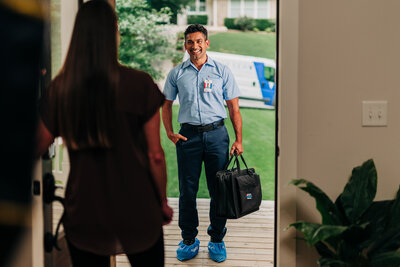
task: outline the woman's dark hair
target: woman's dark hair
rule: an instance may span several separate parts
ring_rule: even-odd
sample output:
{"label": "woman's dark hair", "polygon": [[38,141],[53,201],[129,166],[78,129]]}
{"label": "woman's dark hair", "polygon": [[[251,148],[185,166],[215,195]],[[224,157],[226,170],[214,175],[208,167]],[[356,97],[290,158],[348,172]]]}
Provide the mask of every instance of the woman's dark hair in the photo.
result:
{"label": "woman's dark hair", "polygon": [[192,33],[199,32],[203,33],[205,37],[205,40],[209,39],[208,38],[208,33],[207,29],[203,26],[199,24],[192,24],[194,25],[189,25],[186,29],[184,33],[185,40],[187,36],[187,35]]}
{"label": "woman's dark hair", "polygon": [[117,17],[112,7],[105,0],[93,0],[83,4],[78,11],[69,48],[64,65],[55,80],[50,93],[54,93],[56,101],[57,118],[60,134],[71,149],[78,149],[99,147],[108,148],[112,146],[113,140],[113,131],[115,130],[116,112],[115,98],[118,79],[117,42]]}

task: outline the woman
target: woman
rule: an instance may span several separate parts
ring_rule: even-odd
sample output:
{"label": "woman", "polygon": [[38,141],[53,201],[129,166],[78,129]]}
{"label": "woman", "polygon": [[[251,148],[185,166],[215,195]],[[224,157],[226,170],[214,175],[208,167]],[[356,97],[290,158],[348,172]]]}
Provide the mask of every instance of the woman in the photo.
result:
{"label": "woman", "polygon": [[117,20],[115,12],[106,1],[94,0],[82,5],[78,12],[68,53],[63,68],[50,85],[40,106],[41,119],[39,123],[38,144],[38,152],[42,154],[57,136],[61,136],[68,147],[71,168],[65,195],[65,215],[64,226],[72,260],[74,266],[109,266],[109,255],[126,253],[132,266],[164,266],[164,251],[162,225],[169,223],[172,217],[172,209],[167,205],[166,190],[166,171],[164,153],[161,146],[159,133],[160,121],[159,109],[165,98],[148,74],[119,65],[117,59]]}

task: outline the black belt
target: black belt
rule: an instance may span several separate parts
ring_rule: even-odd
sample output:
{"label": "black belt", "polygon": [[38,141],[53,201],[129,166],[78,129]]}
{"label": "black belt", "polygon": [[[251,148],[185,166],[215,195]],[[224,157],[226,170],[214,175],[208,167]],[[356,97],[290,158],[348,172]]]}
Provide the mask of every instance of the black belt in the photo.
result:
{"label": "black belt", "polygon": [[219,121],[205,125],[193,125],[186,123],[181,124],[181,127],[184,128],[192,129],[194,131],[198,132],[198,133],[211,131],[212,130],[219,128],[219,127],[224,125],[224,120],[221,120]]}

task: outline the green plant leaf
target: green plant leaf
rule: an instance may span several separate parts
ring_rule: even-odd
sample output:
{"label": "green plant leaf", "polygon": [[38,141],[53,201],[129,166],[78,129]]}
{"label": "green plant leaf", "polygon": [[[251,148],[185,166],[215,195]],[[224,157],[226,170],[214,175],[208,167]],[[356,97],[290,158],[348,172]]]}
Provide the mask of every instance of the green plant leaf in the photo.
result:
{"label": "green plant leaf", "polygon": [[362,224],[358,224],[350,225],[348,228],[343,234],[342,236],[343,240],[351,246],[356,246],[367,238],[366,233],[367,233],[366,228],[368,227],[369,223],[370,222],[366,222]]}
{"label": "green plant leaf", "polygon": [[319,188],[312,183],[304,179],[294,179],[288,184],[292,184],[298,187],[302,190],[306,192],[315,199],[317,209],[320,213],[322,218],[322,223],[325,224],[332,225],[341,224],[338,216],[338,212],[334,204],[328,196]]}
{"label": "green plant leaf", "polygon": [[323,257],[318,260],[318,264],[322,267],[324,266],[333,267],[345,267],[349,266],[348,264],[340,260],[333,258],[332,258]]}
{"label": "green plant leaf", "polygon": [[337,198],[335,202],[335,206],[338,212],[338,216],[340,219],[342,223],[342,225],[349,225],[351,224],[349,220],[348,221],[347,216],[343,207],[341,197],[342,194],[340,194]]}
{"label": "green plant leaf", "polygon": [[359,218],[368,208],[371,204],[376,194],[377,182],[377,174],[376,170],[375,165],[372,159],[369,159],[360,166],[353,168],[352,174],[341,195],[341,203],[348,220],[352,223],[355,223]]}
{"label": "green plant leaf", "polygon": [[393,251],[391,252],[387,252],[375,255],[372,259],[371,257],[370,266],[373,267],[396,267],[400,266],[400,252],[398,251]]}
{"label": "green plant leaf", "polygon": [[361,217],[360,219],[360,223],[368,222],[369,223],[366,234],[364,232],[365,240],[361,242],[360,247],[362,249],[370,247],[378,238],[380,238],[385,231],[385,227],[386,227],[392,205],[394,201],[392,200],[387,200],[383,201],[377,201],[372,203],[371,205]]}
{"label": "green plant leaf", "polygon": [[335,258],[336,256],[336,255],[327,245],[322,242],[317,242],[315,245],[315,247],[317,251],[319,254],[320,255],[325,258]]}
{"label": "green plant leaf", "polygon": [[400,225],[400,185],[398,191],[390,212],[389,217],[387,228],[391,228],[396,227]]}
{"label": "green plant leaf", "polygon": [[400,225],[397,226],[397,227],[389,229],[385,233],[378,237],[374,244],[371,248],[368,253],[368,256],[373,256],[374,254],[378,254],[380,253],[394,251],[400,249]]}
{"label": "green plant leaf", "polygon": [[289,225],[288,227],[294,227],[305,235],[304,236],[306,242],[310,247],[314,246],[317,242],[323,241],[332,237],[338,236],[348,229],[348,227],[344,226],[324,225],[318,224],[299,221],[299,222],[294,223]]}

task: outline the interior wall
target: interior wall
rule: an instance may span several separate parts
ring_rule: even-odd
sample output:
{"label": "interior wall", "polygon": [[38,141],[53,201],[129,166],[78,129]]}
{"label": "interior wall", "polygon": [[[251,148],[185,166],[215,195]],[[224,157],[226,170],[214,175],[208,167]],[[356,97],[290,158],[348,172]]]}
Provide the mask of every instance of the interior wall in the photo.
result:
{"label": "interior wall", "polygon": [[295,188],[286,185],[293,178],[297,177],[298,169],[298,108],[298,61],[299,37],[298,33],[299,9],[299,0],[291,0],[289,1],[279,1],[278,46],[278,115],[277,126],[279,135],[277,139],[280,153],[278,159],[278,180],[276,184],[277,188],[277,219],[276,232],[277,246],[275,250],[277,254],[277,259],[276,266],[283,267],[287,267],[296,266],[295,230],[291,229],[285,232],[285,229],[288,225],[296,220],[296,193]]}
{"label": "interior wall", "polygon": [[[298,95],[298,152],[297,157],[298,177],[310,180],[322,189],[334,200],[342,191],[351,173],[352,168],[372,157],[376,165],[378,174],[378,185],[377,200],[393,198],[400,182],[398,170],[400,163],[400,121],[396,118],[400,111],[399,71],[400,53],[400,34],[398,30],[400,1],[396,0],[377,1],[373,0],[336,0],[332,1],[310,0],[302,0],[299,6]],[[363,100],[388,100],[388,127],[362,127],[362,104]],[[305,192],[297,192],[296,199],[297,220],[320,221],[320,216],[315,210],[315,203]],[[301,241],[296,241],[297,253],[296,258],[297,266],[316,266],[317,255]]]}

